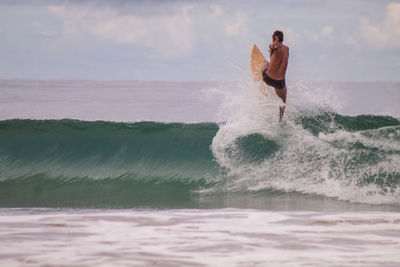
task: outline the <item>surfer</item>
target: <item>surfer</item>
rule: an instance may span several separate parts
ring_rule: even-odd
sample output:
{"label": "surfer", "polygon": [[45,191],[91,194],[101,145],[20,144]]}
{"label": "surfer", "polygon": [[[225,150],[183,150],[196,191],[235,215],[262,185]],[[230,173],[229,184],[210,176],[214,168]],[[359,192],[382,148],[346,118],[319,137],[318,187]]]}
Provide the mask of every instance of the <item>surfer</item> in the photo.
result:
{"label": "surfer", "polygon": [[[283,32],[277,30],[273,33],[272,38],[272,43],[269,45],[270,61],[269,63],[266,59],[261,69],[264,82],[268,85],[274,87],[276,93],[282,100],[285,105],[286,103],[286,99],[287,89],[285,81],[285,76],[287,68],[289,55],[289,47],[283,44]],[[284,114],[285,106],[284,104],[280,109],[279,121],[281,122]]]}

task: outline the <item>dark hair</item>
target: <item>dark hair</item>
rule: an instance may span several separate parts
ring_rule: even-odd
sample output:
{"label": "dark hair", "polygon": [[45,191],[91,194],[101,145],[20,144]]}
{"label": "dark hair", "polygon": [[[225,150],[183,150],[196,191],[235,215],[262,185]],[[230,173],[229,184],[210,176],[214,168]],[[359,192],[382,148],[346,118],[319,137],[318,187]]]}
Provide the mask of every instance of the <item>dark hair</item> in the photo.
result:
{"label": "dark hair", "polygon": [[275,37],[277,37],[279,42],[283,42],[283,32],[282,32],[278,30],[276,30],[273,34],[272,38],[273,37],[277,36]]}

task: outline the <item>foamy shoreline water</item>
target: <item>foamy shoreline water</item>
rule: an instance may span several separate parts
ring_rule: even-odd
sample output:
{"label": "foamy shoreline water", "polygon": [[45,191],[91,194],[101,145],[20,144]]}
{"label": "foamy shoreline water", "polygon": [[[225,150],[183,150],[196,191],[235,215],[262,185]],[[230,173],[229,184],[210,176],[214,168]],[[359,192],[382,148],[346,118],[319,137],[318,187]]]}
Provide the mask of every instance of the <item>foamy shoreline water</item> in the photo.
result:
{"label": "foamy shoreline water", "polygon": [[400,249],[400,214],[388,212],[280,212],[236,209],[208,210],[126,210],[0,209],[0,262],[5,266],[79,265],[84,266],[220,266],[224,265],[237,266],[392,266],[400,264],[398,253]]}

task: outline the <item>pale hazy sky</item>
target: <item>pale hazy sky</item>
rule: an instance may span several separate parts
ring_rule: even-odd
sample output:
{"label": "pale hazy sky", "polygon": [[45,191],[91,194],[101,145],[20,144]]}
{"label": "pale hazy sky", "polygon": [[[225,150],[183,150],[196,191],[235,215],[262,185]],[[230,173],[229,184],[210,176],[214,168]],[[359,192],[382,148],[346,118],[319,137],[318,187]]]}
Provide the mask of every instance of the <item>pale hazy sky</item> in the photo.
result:
{"label": "pale hazy sky", "polygon": [[285,43],[290,46],[290,59],[287,80],[342,81],[400,81],[400,1],[372,0],[343,0],[325,1],[321,0],[239,1],[139,1],[117,0],[112,1],[10,0],[0,0],[0,79],[65,79],[110,80],[230,80],[249,79],[249,56],[252,45],[256,43],[265,53],[273,31],[279,29],[285,33]]}

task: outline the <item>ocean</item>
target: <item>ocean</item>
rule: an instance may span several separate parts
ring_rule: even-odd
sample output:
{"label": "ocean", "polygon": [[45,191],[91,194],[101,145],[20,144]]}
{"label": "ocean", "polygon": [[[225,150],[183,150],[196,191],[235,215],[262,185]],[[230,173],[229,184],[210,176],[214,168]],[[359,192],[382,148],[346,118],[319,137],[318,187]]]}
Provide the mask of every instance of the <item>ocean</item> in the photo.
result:
{"label": "ocean", "polygon": [[278,123],[279,101],[271,89],[246,80],[225,82],[107,81],[68,81],[0,80],[0,266],[324,266],[400,266],[400,83],[320,82],[297,81],[288,83],[288,102],[283,123]]}

